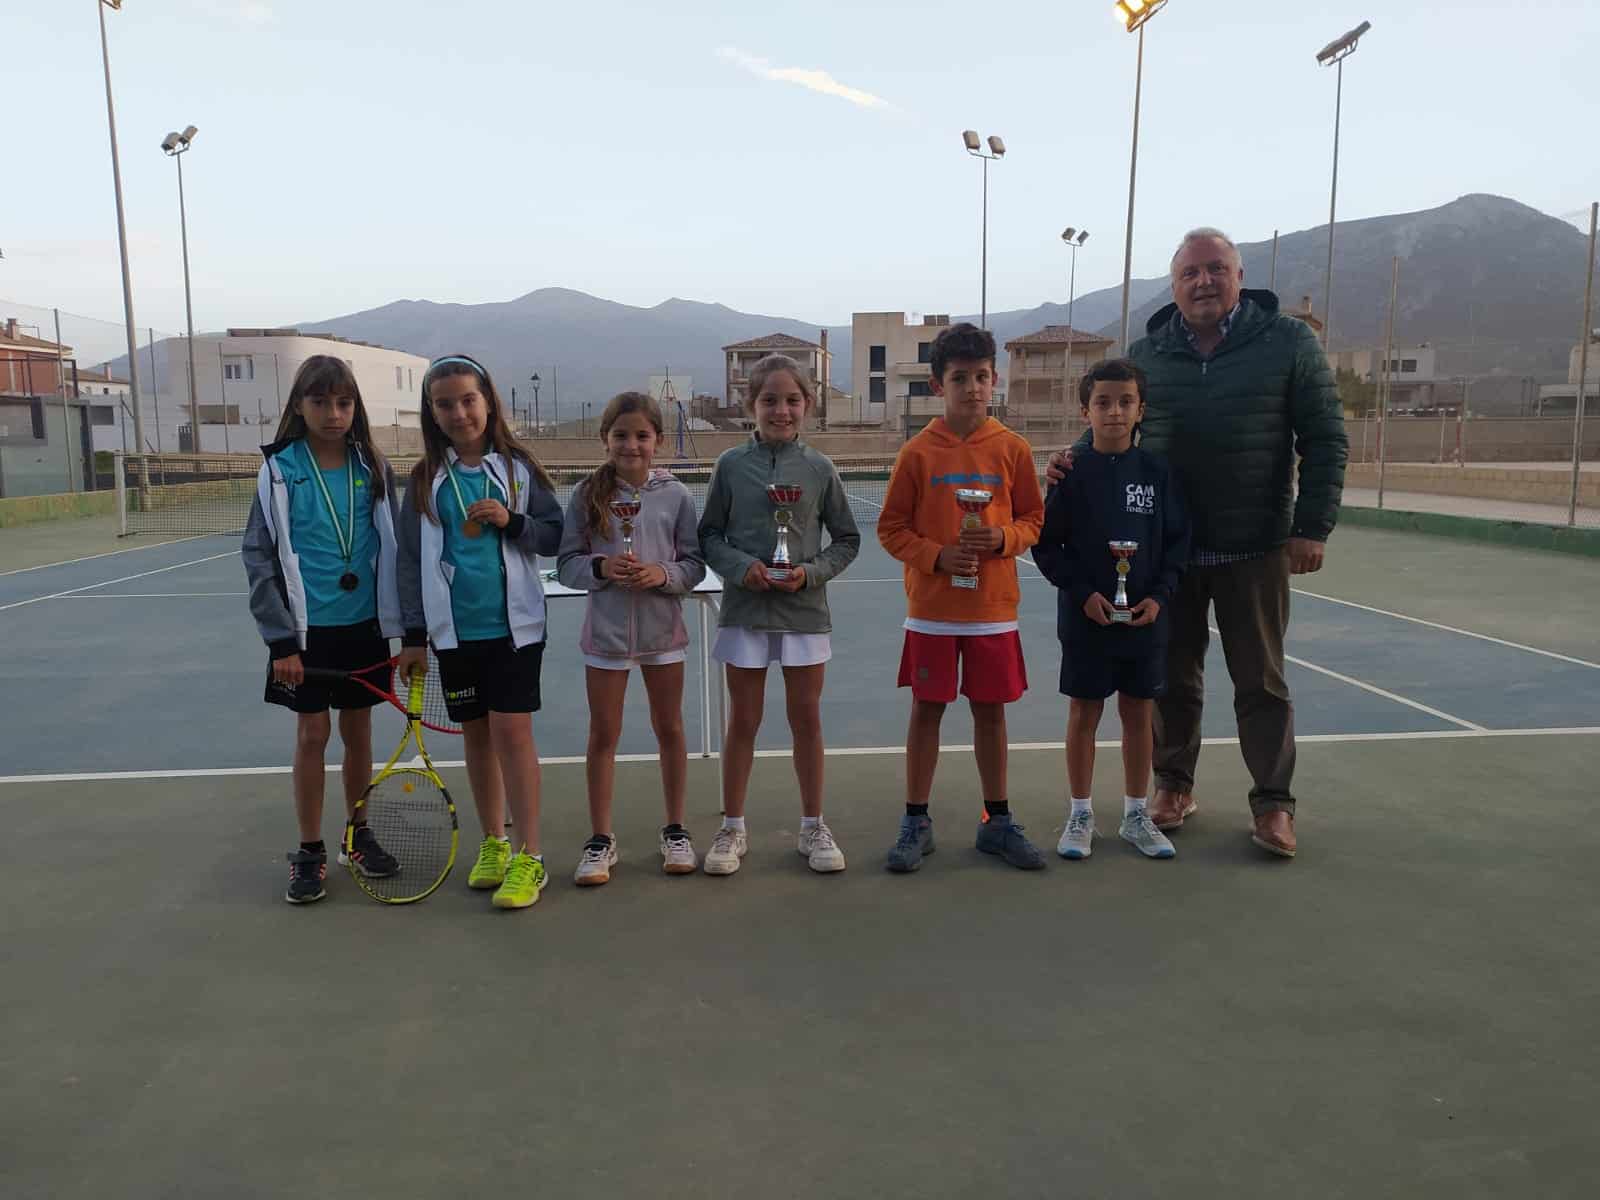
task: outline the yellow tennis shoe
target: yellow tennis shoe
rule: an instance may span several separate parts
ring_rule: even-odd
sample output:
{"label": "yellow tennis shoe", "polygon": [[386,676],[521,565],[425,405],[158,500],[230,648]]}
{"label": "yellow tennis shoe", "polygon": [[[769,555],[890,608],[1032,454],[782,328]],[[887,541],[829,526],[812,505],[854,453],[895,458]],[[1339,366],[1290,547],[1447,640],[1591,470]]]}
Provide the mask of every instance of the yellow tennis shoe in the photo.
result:
{"label": "yellow tennis shoe", "polygon": [[517,909],[529,907],[536,903],[547,881],[547,876],[543,861],[523,851],[512,857],[506,869],[504,881],[491,899],[496,908]]}
{"label": "yellow tennis shoe", "polygon": [[468,887],[474,889],[488,889],[500,887],[507,875],[507,866],[511,856],[511,848],[509,840],[492,837],[483,838],[478,857],[468,877]]}

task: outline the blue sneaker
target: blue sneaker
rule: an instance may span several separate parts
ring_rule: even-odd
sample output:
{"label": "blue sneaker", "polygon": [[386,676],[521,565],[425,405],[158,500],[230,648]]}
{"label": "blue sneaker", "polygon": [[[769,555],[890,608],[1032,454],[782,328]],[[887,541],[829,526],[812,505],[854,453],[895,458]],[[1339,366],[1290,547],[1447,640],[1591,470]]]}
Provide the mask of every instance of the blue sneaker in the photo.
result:
{"label": "blue sneaker", "polygon": [[902,818],[896,843],[887,856],[887,869],[896,873],[909,873],[920,868],[923,858],[936,850],[929,816],[914,816],[906,813]]}
{"label": "blue sneaker", "polygon": [[999,856],[1010,865],[1025,870],[1039,870],[1045,867],[1045,861],[1040,852],[1024,835],[1024,826],[1014,823],[1010,815],[990,816],[988,821],[980,823],[975,846],[981,852]]}

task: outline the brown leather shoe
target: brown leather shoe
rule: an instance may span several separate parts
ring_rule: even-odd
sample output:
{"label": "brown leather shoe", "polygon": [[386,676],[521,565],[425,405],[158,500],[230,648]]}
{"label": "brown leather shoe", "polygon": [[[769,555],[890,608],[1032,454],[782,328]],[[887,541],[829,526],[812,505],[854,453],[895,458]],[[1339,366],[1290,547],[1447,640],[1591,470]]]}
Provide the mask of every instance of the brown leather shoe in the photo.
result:
{"label": "brown leather shoe", "polygon": [[1168,832],[1179,829],[1186,818],[1197,811],[1197,804],[1192,795],[1163,788],[1157,788],[1149,816],[1158,830]]}
{"label": "brown leather shoe", "polygon": [[1251,841],[1257,846],[1271,854],[1287,858],[1295,858],[1297,847],[1293,814],[1283,810],[1275,810],[1255,817]]}

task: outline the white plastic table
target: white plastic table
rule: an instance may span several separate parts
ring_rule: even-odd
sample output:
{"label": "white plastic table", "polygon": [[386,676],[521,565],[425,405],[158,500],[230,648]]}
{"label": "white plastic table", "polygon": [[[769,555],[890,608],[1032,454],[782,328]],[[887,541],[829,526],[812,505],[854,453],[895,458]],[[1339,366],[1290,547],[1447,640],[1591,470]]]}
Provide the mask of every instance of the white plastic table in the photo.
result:
{"label": "white plastic table", "polygon": [[[698,602],[700,630],[701,681],[700,696],[702,739],[702,757],[710,757],[714,749],[711,716],[711,698],[714,667],[711,651],[713,615],[719,612],[723,586],[721,578],[708,568],[704,577],[689,597]],[[560,582],[553,569],[542,569],[541,574],[545,596],[549,599],[567,599],[587,596],[587,591],[570,588]],[[717,680],[716,696],[715,749],[720,752],[725,726],[726,696],[720,673],[715,673]]]}

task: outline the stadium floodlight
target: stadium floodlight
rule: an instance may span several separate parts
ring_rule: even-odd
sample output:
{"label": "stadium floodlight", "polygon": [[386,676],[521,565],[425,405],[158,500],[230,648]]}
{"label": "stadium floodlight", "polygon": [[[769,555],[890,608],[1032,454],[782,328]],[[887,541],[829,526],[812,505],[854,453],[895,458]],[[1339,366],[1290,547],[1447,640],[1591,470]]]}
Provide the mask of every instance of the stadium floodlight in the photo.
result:
{"label": "stadium floodlight", "polygon": [[[186,305],[190,416],[192,431],[192,453],[203,453],[197,394],[197,379],[194,356],[192,298],[187,240],[186,211],[183,176],[182,157],[190,148],[197,131],[195,125],[187,125],[182,132],[171,132],[162,140],[161,147],[166,154],[174,159],[177,165],[180,206],[180,221]],[[224,415],[226,421],[226,402],[224,396]]]}
{"label": "stadium floodlight", "polygon": [[981,226],[981,274],[980,327],[987,327],[987,171],[990,161],[997,160],[1005,155],[1006,149],[1003,139],[996,135],[987,137],[988,153],[983,150],[983,142],[975,130],[965,130],[962,134],[963,143],[968,154],[983,161],[983,196]]}
{"label": "stadium floodlight", "polygon": [[[1069,226],[1061,234],[1062,241],[1071,251],[1071,265],[1069,283],[1068,328],[1065,358],[1065,369],[1063,378],[1067,388],[1067,396],[1074,394],[1072,379],[1072,359],[1075,335],[1073,324],[1073,310],[1075,298],[1076,251],[1087,241],[1088,231]],[[1069,401],[1064,401],[1063,419],[1065,417],[1065,406]]]}
{"label": "stadium floodlight", "polygon": [[1361,24],[1327,45],[1316,56],[1319,65],[1330,65],[1354,51],[1360,38],[1371,29],[1371,23],[1364,20]]}
{"label": "stadium floodlight", "polygon": [[1166,0],[1117,0],[1113,7],[1115,16],[1128,32],[1132,32],[1138,29],[1166,4]]}
{"label": "stadium floodlight", "polygon": [[1336,209],[1340,130],[1342,107],[1342,62],[1355,50],[1360,39],[1372,27],[1369,21],[1364,22],[1324,47],[1317,55],[1319,66],[1337,65],[1336,103],[1329,222],[1322,337],[1325,349],[1331,349],[1331,303],[1334,249],[1334,230]]}
{"label": "stadium floodlight", "polygon": [[1144,40],[1144,27],[1151,17],[1165,6],[1166,0],[1117,0],[1114,6],[1115,14],[1128,32],[1139,32],[1137,57],[1135,98],[1130,159],[1130,178],[1128,208],[1125,238],[1125,256],[1121,324],[1121,349],[1125,353],[1128,342],[1131,287],[1131,266],[1140,106],[1142,87],[1142,67]]}

